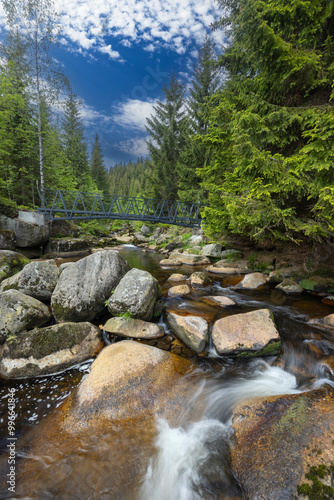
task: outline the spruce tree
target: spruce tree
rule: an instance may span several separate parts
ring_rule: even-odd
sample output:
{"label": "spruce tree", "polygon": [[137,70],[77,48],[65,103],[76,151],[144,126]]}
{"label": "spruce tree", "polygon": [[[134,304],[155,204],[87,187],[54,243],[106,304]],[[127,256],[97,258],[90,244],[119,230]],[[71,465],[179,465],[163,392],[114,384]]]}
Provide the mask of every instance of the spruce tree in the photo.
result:
{"label": "spruce tree", "polygon": [[209,150],[203,142],[194,140],[194,135],[207,133],[209,118],[209,99],[217,90],[219,83],[219,69],[217,66],[215,51],[215,45],[211,39],[207,36],[203,45],[199,52],[198,61],[194,67],[192,85],[187,103],[188,114],[190,123],[190,133],[181,152],[177,168],[178,174],[178,198],[184,201],[203,201],[206,197],[205,191],[201,186],[201,179],[198,172],[206,163],[210,162],[210,157]]}
{"label": "spruce tree", "polygon": [[107,176],[107,172],[104,165],[103,159],[103,155],[100,147],[98,134],[96,134],[94,145],[93,149],[90,163],[91,175],[96,184],[97,188],[104,193],[109,193],[109,184]]}
{"label": "spruce tree", "polygon": [[185,105],[185,86],[173,74],[168,85],[163,87],[166,98],[165,102],[159,102],[154,106],[155,114],[146,120],[148,124],[146,128],[153,139],[147,143],[152,160],[153,166],[153,170],[150,179],[150,195],[159,198],[177,200],[178,182],[177,165],[180,159],[180,155],[186,139],[188,131],[188,120],[186,116]]}
{"label": "spruce tree", "polygon": [[76,180],[76,189],[84,191],[92,190],[92,181],[90,175],[90,171],[86,143],[84,139],[84,129],[79,110],[80,101],[76,95],[74,94],[72,89],[70,89],[65,105],[63,121],[63,144],[66,157],[70,165],[70,169],[72,174]]}

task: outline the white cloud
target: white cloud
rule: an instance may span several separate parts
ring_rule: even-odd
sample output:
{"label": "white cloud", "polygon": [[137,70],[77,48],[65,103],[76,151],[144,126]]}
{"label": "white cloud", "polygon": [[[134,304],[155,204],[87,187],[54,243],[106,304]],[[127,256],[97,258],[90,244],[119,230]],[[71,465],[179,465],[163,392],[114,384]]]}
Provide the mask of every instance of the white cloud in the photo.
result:
{"label": "white cloud", "polygon": [[114,112],[112,118],[114,122],[123,127],[136,130],[145,131],[146,119],[148,117],[152,114],[154,114],[154,110],[153,107],[156,101],[150,100],[143,101],[136,99],[129,99],[114,107]]}
{"label": "white cloud", "polygon": [[[84,51],[93,50],[103,52],[113,59],[122,60],[118,53],[104,42],[105,37],[115,37],[120,45],[128,47],[135,43],[143,43],[148,51],[157,50],[162,47],[166,47],[180,54],[185,52],[189,43],[195,42],[201,44],[210,25],[222,14],[215,0],[204,0],[200,2],[193,0],[122,0],[96,0],[92,3],[88,0],[55,0],[55,8],[60,14],[63,40],[68,40]],[[216,34],[215,39],[221,38]]]}
{"label": "white cloud", "polygon": [[141,138],[135,138],[119,143],[115,145],[117,149],[124,152],[137,157],[145,156],[149,155],[149,153],[146,141],[150,138],[148,137],[145,137]]}

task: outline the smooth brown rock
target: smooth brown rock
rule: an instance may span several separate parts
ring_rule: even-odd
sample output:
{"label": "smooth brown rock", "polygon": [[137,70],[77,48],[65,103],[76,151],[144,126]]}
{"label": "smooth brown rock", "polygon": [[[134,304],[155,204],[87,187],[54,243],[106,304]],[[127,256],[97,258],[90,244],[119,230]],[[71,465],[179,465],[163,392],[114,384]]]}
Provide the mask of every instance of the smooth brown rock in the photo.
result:
{"label": "smooth brown rock", "polygon": [[322,299],[322,303],[328,305],[334,306],[334,296],[332,295],[325,297]]}
{"label": "smooth brown rock", "polygon": [[239,288],[253,290],[254,290],[264,286],[267,282],[266,277],[261,273],[257,272],[255,273],[251,273],[247,274],[241,282],[237,285],[236,284],[236,288]]}
{"label": "smooth brown rock", "polygon": [[196,352],[201,353],[205,350],[208,339],[208,323],[203,318],[195,316],[181,316],[170,312],[167,317],[168,324],[177,337],[182,341],[190,348]]}
{"label": "smooth brown rock", "polygon": [[195,288],[197,287],[201,287],[209,284],[211,281],[205,273],[201,272],[194,272],[190,277],[190,282],[191,286]]}
{"label": "smooth brown rock", "polygon": [[308,321],[308,323],[325,328],[333,329],[334,327],[334,313],[332,314],[331,314],[322,318],[312,319]]}
{"label": "smooth brown rock", "polygon": [[163,327],[157,324],[135,319],[130,318],[130,319],[120,317],[116,317],[108,320],[104,326],[104,330],[110,333],[125,337],[133,338],[148,339],[153,339],[162,337],[165,333]]}
{"label": "smooth brown rock", "polygon": [[218,305],[225,308],[225,307],[229,307],[237,305],[236,302],[228,297],[224,296],[206,296],[201,298],[201,300],[211,305],[213,305],[217,306]]}
{"label": "smooth brown rock", "polygon": [[249,351],[261,351],[269,342],[279,340],[279,334],[275,326],[271,312],[267,309],[262,309],[245,313],[233,315],[223,318],[215,322],[212,332],[212,337],[214,345],[218,353],[224,355],[236,354]]}
{"label": "smooth brown rock", "polygon": [[326,388],[297,394],[269,397],[265,399],[258,398],[241,403],[233,412],[233,427],[235,432],[231,452],[233,470],[239,479],[244,490],[246,498],[250,500],[268,499],[273,500],[285,500],[292,499],[297,492],[297,485],[307,482],[305,476],[312,465],[317,466],[321,464],[330,465],[334,458],[333,448],[334,426],[334,388]]}
{"label": "smooth brown rock", "polygon": [[187,279],[187,276],[183,275],[184,274],[180,274],[174,273],[176,274],[172,274],[167,280],[168,281],[173,281],[177,282],[179,281],[183,281]]}
{"label": "smooth brown rock", "polygon": [[168,296],[172,297],[179,296],[183,296],[189,294],[191,291],[188,285],[184,284],[186,285],[178,285],[180,286],[171,287],[168,291]]}

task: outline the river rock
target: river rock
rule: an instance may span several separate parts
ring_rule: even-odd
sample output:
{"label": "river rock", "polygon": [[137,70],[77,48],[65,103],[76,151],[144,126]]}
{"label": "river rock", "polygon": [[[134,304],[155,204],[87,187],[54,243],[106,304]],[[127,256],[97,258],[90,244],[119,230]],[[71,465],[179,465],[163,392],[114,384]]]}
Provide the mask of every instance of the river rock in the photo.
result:
{"label": "river rock", "polygon": [[[310,482],[305,479],[305,473],[309,472],[311,466],[317,467],[322,464],[328,467],[333,463],[334,409],[334,393],[333,388],[329,388],[314,390],[298,394],[268,397],[264,399],[258,398],[241,403],[233,412],[233,426],[235,433],[231,448],[232,468],[241,483],[247,499],[252,500],[266,499],[285,500],[294,498],[297,493],[297,485]],[[323,498],[320,492],[312,498]]]}
{"label": "river rock", "polygon": [[327,328],[334,329],[334,313],[321,318],[318,318],[309,320],[308,323],[318,326],[322,327],[323,328]]}
{"label": "river rock", "polygon": [[162,266],[171,267],[181,266],[182,264],[182,262],[178,260],[173,258],[174,259],[163,259],[160,261],[160,265]]}
{"label": "river rock", "polygon": [[173,297],[180,296],[184,296],[190,293],[191,291],[188,285],[184,284],[185,285],[180,285],[172,287],[168,290],[168,296]]}
{"label": "river rock", "polygon": [[158,281],[148,272],[134,268],[123,277],[117,286],[113,294],[109,299],[108,304],[108,308],[111,314],[118,316],[125,313],[130,313],[131,317],[139,319],[147,320],[151,319],[155,303],[161,293]]}
{"label": "river rock", "polygon": [[202,272],[196,272],[190,275],[190,283],[193,288],[200,287],[210,284],[211,282],[210,278],[204,273]]}
{"label": "river rock", "polygon": [[275,326],[272,313],[267,309],[258,310],[229,316],[221,319],[215,322],[213,327],[212,334],[213,343],[218,353],[222,355],[230,355],[258,351],[262,351],[268,344],[279,340],[279,334]]}
{"label": "river rock", "polygon": [[206,257],[202,255],[186,254],[177,252],[173,252],[170,256],[170,258],[175,259],[179,261],[184,264],[191,265],[200,265],[209,264],[210,260]]}
{"label": "river rock", "polygon": [[4,344],[0,364],[0,374],[8,378],[13,378],[32,377],[51,374],[68,368],[91,358],[97,354],[104,346],[100,329],[89,323],[64,323],[21,333],[17,338],[8,341]]}
{"label": "river rock", "polygon": [[0,286],[0,293],[10,289],[14,289],[42,301],[50,301],[53,292],[56,286],[59,276],[59,269],[54,260],[49,260],[45,261],[38,261],[29,263],[18,273],[2,282]]}
{"label": "river rock", "polygon": [[140,230],[141,234],[146,237],[151,234],[152,231],[151,230],[147,225],[143,225]]}
{"label": "river rock", "polygon": [[206,256],[208,257],[217,258],[221,258],[222,250],[222,246],[219,244],[215,243],[213,244],[209,244],[204,246],[201,253]]}
{"label": "river rock", "polygon": [[225,259],[219,261],[212,265],[207,267],[207,271],[216,274],[229,275],[242,274],[246,274],[251,272],[247,265],[246,261],[233,262],[233,264]]}
{"label": "river rock", "polygon": [[298,285],[294,280],[288,278],[286,279],[285,279],[278,285],[275,288],[282,291],[284,293],[288,295],[298,295],[302,293],[303,292],[303,288]]}
{"label": "river rock", "polygon": [[182,274],[176,273],[174,274],[173,274],[166,280],[169,281],[174,282],[183,281],[187,279],[187,276]]}
{"label": "river rock", "polygon": [[56,256],[62,256],[66,257],[80,255],[84,255],[89,253],[90,249],[95,246],[95,240],[91,237],[86,237],[84,238],[63,238],[57,239],[55,238],[50,240],[46,249],[46,253]]}
{"label": "river rock", "polygon": [[169,326],[176,336],[190,348],[198,354],[204,352],[208,339],[208,323],[203,318],[194,316],[182,316],[172,313],[168,313],[167,319]]}
{"label": "river rock", "polygon": [[118,335],[123,337],[145,339],[154,339],[162,337],[165,333],[163,327],[157,324],[131,318],[130,319],[122,317],[116,317],[108,320],[103,329],[107,332]]}
{"label": "river rock", "polygon": [[16,244],[16,237],[14,232],[12,231],[4,230],[0,230],[0,249],[7,250],[15,250]]}
{"label": "river rock", "polygon": [[203,236],[201,235],[192,235],[187,242],[189,245],[193,247],[198,246],[203,242]]}
{"label": "river rock", "polygon": [[241,282],[237,284],[235,288],[239,288],[251,290],[255,290],[262,287],[267,283],[266,276],[259,272],[254,272],[256,273],[250,273],[245,276]]}
{"label": "river rock", "polygon": [[239,259],[243,258],[243,254],[241,251],[234,249],[227,249],[223,251],[222,250],[221,258],[224,259]]}
{"label": "river rock", "polygon": [[35,327],[43,326],[47,325],[51,318],[51,314],[46,306],[41,302],[16,290],[9,290],[0,294],[0,344],[4,343],[8,336],[15,336],[26,330],[30,330]]}
{"label": "river rock", "polygon": [[211,305],[219,306],[224,308],[233,306],[237,305],[236,302],[228,297],[224,296],[206,296],[201,298],[202,301],[207,303]]}
{"label": "river rock", "polygon": [[147,240],[147,238],[140,232],[138,232],[134,234],[134,238],[136,242],[141,243],[145,243]]}
{"label": "river rock", "polygon": [[0,218],[0,229],[5,230],[12,231],[15,233],[16,241],[16,246],[24,248],[29,247],[34,247],[43,245],[49,240],[50,234],[50,230],[49,225],[39,225],[17,219],[12,219],[8,217],[2,215]]}
{"label": "river rock", "polygon": [[21,254],[10,250],[0,250],[0,284],[4,280],[14,275],[22,270],[24,266],[30,262],[30,260]]}
{"label": "river rock", "polygon": [[328,295],[330,296],[327,296],[322,299],[322,303],[327,305],[334,306],[334,296],[332,295]]}
{"label": "river rock", "polygon": [[51,304],[54,316],[57,322],[78,321],[89,321],[102,313],[105,307],[105,302],[129,269],[129,266],[125,259],[119,255],[118,251],[108,250],[107,250],[88,256],[82,259],[63,270],[51,298]]}

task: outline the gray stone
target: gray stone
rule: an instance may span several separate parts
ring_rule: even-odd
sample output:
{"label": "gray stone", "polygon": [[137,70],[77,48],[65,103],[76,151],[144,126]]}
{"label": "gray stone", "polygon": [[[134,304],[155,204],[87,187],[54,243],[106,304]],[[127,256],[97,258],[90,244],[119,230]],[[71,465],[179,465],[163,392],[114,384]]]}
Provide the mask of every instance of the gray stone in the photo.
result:
{"label": "gray stone", "polygon": [[105,307],[105,302],[129,269],[129,266],[125,259],[119,255],[118,251],[109,250],[105,250],[86,257],[66,268],[61,274],[51,299],[52,310],[57,322],[78,321],[89,321],[102,313]]}
{"label": "gray stone", "polygon": [[154,229],[153,232],[153,236],[157,237],[161,235],[163,233],[164,229],[160,227],[158,227]]}
{"label": "gray stone", "polygon": [[194,272],[190,277],[190,283],[192,287],[196,288],[197,287],[201,287],[210,284],[211,282],[210,278],[204,273],[202,272]]}
{"label": "gray stone", "polygon": [[122,278],[108,302],[108,308],[111,313],[116,316],[129,312],[131,317],[145,320],[149,320],[152,315],[155,303],[160,293],[160,288],[157,280],[148,272],[134,268],[130,271]]}
{"label": "gray stone", "polygon": [[152,232],[150,228],[146,225],[143,225],[140,230],[141,234],[144,236],[148,236]]}
{"label": "gray stone", "polygon": [[204,246],[202,250],[202,255],[204,255],[208,257],[216,258],[220,258],[222,254],[222,247],[221,245],[216,243],[217,244],[209,244]]}
{"label": "gray stone", "polygon": [[191,349],[197,353],[202,353],[206,347],[208,339],[208,325],[207,321],[200,317],[194,316],[181,316],[170,312],[167,317],[168,324],[177,337]]}
{"label": "gray stone", "polygon": [[0,284],[4,280],[14,275],[22,270],[24,266],[30,262],[30,260],[21,254],[10,250],[0,250]]}
{"label": "gray stone", "polygon": [[15,233],[16,239],[16,246],[24,248],[29,247],[33,247],[45,245],[45,243],[49,240],[50,234],[50,230],[49,225],[41,226],[27,222],[17,219],[12,219],[5,216],[0,216],[0,229],[12,231]]}
{"label": "gray stone", "polygon": [[188,244],[192,246],[192,247],[200,245],[203,241],[203,236],[201,235],[194,235],[190,237],[188,241]]}
{"label": "gray stone", "polygon": [[162,337],[165,333],[163,327],[154,323],[149,322],[131,318],[130,319],[122,317],[116,317],[108,320],[104,326],[104,330],[110,333],[129,338],[150,339],[154,339]]}
{"label": "gray stone", "polygon": [[256,311],[228,316],[215,322],[213,327],[212,334],[213,343],[218,353],[222,355],[230,355],[247,352],[261,351],[270,343],[279,340],[279,334],[274,324],[272,313],[267,309],[256,310]]}
{"label": "gray stone", "polygon": [[147,238],[142,234],[137,232],[137,233],[134,234],[135,241],[139,243],[143,243],[147,241]]}
{"label": "gray stone", "polygon": [[88,237],[79,239],[73,238],[69,238],[51,239],[46,249],[47,253],[56,256],[62,256],[67,257],[71,255],[80,255],[89,253],[90,248],[94,247],[96,241],[92,238],[86,238]]}
{"label": "gray stone", "polygon": [[[59,273],[61,274],[65,269],[74,264],[74,262],[64,262],[66,263],[62,263],[59,267]],[[100,251],[102,251],[101,249]]]}
{"label": "gray stone", "polygon": [[30,330],[33,328],[47,325],[51,318],[51,314],[49,311],[48,307],[41,302],[16,290],[9,290],[0,294],[0,344],[4,343],[9,336],[15,336],[26,330]]}
{"label": "gray stone", "polygon": [[180,266],[182,265],[182,262],[179,260],[172,258],[174,259],[163,259],[160,261],[160,265],[163,266],[169,267]]}
{"label": "gray stone", "polygon": [[219,261],[212,265],[207,267],[207,271],[216,274],[221,274],[225,275],[232,274],[246,274],[252,272],[247,266],[247,262],[243,261],[240,261],[232,263],[229,261],[224,259]]}
{"label": "gray stone", "polygon": [[167,237],[165,234],[161,234],[163,235],[158,236],[156,241],[157,245],[161,245],[162,243],[166,242],[168,238]]}
{"label": "gray stone", "polygon": [[12,231],[4,230],[0,230],[0,249],[7,250],[15,250],[16,246],[16,236],[14,232]]}
{"label": "gray stone", "polygon": [[240,283],[237,284],[235,288],[239,288],[251,290],[255,290],[261,287],[267,283],[266,277],[261,273],[259,272],[255,272],[257,273],[250,273],[246,275]]}
{"label": "gray stone", "polygon": [[53,292],[56,286],[59,276],[59,270],[54,260],[49,260],[47,261],[42,261],[32,262],[28,264],[18,273],[2,282],[0,286],[0,293],[10,289],[14,289],[42,301],[50,301]]}
{"label": "gray stone", "polygon": [[302,293],[303,292],[303,288],[298,285],[294,280],[287,278],[289,279],[284,279],[280,284],[275,287],[277,289],[288,295],[298,295]]}
{"label": "gray stone", "polygon": [[50,374],[64,370],[89,359],[96,355],[103,348],[103,342],[100,330],[95,326],[89,323],[64,323],[59,325],[55,325],[22,333],[19,337],[8,341],[4,344],[0,364],[0,374],[8,378],[12,378],[33,377]]}

